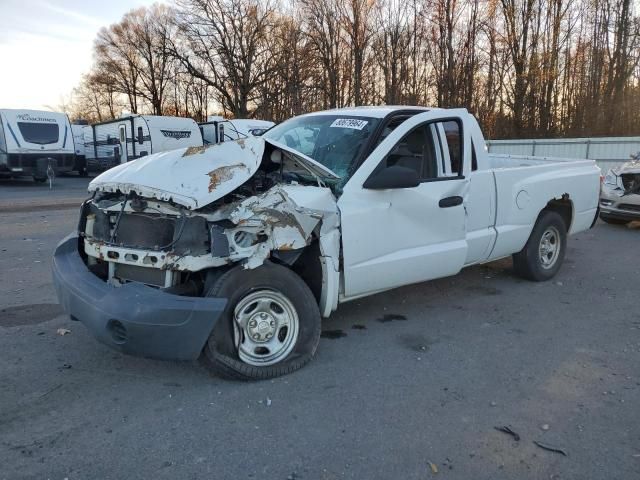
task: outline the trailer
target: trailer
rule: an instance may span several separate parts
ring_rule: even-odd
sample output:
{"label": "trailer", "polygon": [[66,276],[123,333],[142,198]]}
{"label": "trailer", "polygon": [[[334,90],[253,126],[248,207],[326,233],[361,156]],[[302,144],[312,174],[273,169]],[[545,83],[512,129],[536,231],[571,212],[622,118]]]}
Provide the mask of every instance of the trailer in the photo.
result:
{"label": "trailer", "polygon": [[139,115],[126,115],[116,119],[91,125],[84,128],[84,143],[88,170],[104,170],[150,154],[187,147],[203,145],[202,134],[195,121],[187,118],[163,116]]}
{"label": "trailer", "polygon": [[85,129],[88,125],[87,120],[78,120],[71,123],[71,128],[73,136],[75,156],[75,158],[73,170],[78,172],[79,176],[87,176],[87,161],[86,161],[84,133]]}
{"label": "trailer", "polygon": [[47,180],[48,175],[68,172],[72,170],[74,166],[75,157],[73,135],[68,117],[63,113],[44,111],[16,109],[0,109],[0,177],[9,177],[32,176],[36,182],[43,182]]}
{"label": "trailer", "polygon": [[235,140],[252,136],[259,136],[276,124],[274,122],[254,119],[235,119],[231,120],[218,116],[209,116],[206,122],[198,123],[203,139],[205,145],[221,143],[225,141]]}

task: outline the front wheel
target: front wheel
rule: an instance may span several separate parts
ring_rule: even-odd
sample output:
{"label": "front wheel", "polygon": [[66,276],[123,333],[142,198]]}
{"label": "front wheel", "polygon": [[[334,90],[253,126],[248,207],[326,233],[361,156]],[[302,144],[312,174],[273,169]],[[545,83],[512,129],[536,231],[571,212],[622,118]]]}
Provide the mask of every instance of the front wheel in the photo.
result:
{"label": "front wheel", "polygon": [[248,270],[238,266],[221,275],[208,292],[206,296],[228,298],[228,304],[208,340],[203,353],[204,361],[214,373],[223,377],[240,380],[255,380],[272,378],[290,373],[302,367],[312,359],[318,346],[321,328],[320,314],[315,297],[304,281],[291,270],[282,266],[267,262],[259,268]]}
{"label": "front wheel", "polygon": [[554,277],[560,269],[565,254],[567,237],[565,222],[558,213],[551,211],[542,211],[525,246],[521,251],[513,255],[513,263],[515,272],[524,278],[535,281],[545,281]]}

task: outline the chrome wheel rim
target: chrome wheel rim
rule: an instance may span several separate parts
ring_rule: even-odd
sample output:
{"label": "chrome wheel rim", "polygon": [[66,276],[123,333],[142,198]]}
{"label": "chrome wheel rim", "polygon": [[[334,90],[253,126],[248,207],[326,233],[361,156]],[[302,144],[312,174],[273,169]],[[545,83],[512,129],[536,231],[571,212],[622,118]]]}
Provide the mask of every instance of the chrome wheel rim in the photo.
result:
{"label": "chrome wheel rim", "polygon": [[279,292],[270,290],[258,290],[247,295],[239,301],[234,310],[234,339],[239,358],[245,363],[255,366],[265,366],[274,364],[284,359],[293,349],[297,340],[299,328],[299,319],[295,308],[289,299]]}
{"label": "chrome wheel rim", "polygon": [[539,246],[539,257],[542,268],[549,269],[555,265],[559,256],[561,247],[560,240],[560,233],[556,227],[551,226],[546,229],[542,235]]}

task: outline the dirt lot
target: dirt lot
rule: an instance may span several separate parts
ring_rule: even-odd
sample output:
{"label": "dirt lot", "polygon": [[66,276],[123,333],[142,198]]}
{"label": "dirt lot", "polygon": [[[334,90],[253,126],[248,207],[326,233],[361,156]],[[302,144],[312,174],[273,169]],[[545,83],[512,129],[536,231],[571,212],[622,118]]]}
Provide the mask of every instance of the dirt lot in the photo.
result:
{"label": "dirt lot", "polygon": [[[214,379],[197,363],[170,363],[123,356],[95,342],[81,324],[68,320],[57,304],[50,277],[50,258],[56,242],[76,225],[77,208],[43,209],[37,206],[49,195],[26,186],[0,184],[0,246],[0,478],[103,479],[141,478],[282,479],[640,479],[640,329],[638,248],[640,229],[598,224],[593,230],[571,238],[564,267],[554,281],[540,284],[525,282],[512,276],[509,259],[466,270],[459,276],[391,291],[362,301],[346,304],[326,323],[317,358],[301,371],[273,381],[245,384]],[[69,178],[54,194],[61,206],[82,195],[86,180]],[[564,449],[568,456],[539,448],[534,441]],[[520,441],[494,428],[509,425]],[[62,337],[56,333],[60,327],[71,331]]]}

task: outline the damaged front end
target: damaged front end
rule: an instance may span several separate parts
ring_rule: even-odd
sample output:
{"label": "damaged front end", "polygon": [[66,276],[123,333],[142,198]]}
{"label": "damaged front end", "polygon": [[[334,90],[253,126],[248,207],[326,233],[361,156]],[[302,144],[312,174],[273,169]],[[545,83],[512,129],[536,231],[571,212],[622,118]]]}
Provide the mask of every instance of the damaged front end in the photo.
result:
{"label": "damaged front end", "polygon": [[201,148],[191,148],[149,156],[107,171],[89,184],[94,196],[83,204],[77,232],[62,241],[54,254],[53,269],[54,281],[60,302],[71,317],[82,321],[100,341],[123,352],[165,359],[196,359],[228,302],[226,298],[211,298],[208,294],[212,284],[233,266],[256,270],[268,260],[291,268],[308,284],[317,298],[321,313],[326,316],[337,307],[339,284],[339,218],[335,196],[329,186],[337,178],[330,172],[326,175],[322,166],[284,146],[254,138]]}
{"label": "damaged front end", "polygon": [[633,220],[640,219],[640,160],[634,160],[623,165],[619,168],[610,170],[605,177],[602,186],[600,198],[600,204],[601,216],[605,221],[610,220],[619,223],[625,223]]}
{"label": "damaged front end", "polygon": [[[324,168],[279,144],[268,143],[261,139],[247,139],[204,148],[192,148],[165,154],[156,160],[111,173],[107,178],[100,176],[90,186],[95,196],[83,205],[79,224],[80,252],[92,273],[112,286],[118,287],[129,282],[137,282],[174,293],[195,296],[204,295],[208,284],[229,266],[239,264],[248,269],[257,268],[268,259],[294,267],[306,249],[315,248],[316,269],[323,278],[312,279],[326,291],[316,291],[323,312],[327,315],[337,306],[339,244],[339,218],[335,197],[326,182],[333,180],[317,174]],[[169,168],[168,175],[158,175],[164,165]],[[310,262],[307,254],[303,261]]]}

